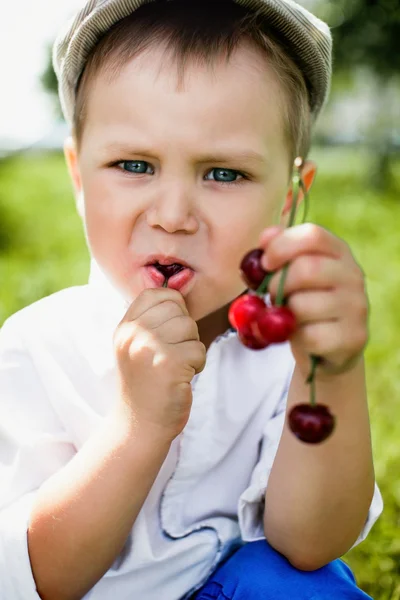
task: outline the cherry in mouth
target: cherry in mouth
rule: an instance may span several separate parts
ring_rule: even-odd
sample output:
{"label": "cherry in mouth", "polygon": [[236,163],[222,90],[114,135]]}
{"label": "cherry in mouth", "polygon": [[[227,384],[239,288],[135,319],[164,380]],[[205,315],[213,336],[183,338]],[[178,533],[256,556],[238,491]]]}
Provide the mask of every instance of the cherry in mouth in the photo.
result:
{"label": "cherry in mouth", "polygon": [[185,267],[181,265],[176,263],[169,265],[160,265],[159,263],[155,263],[154,266],[159,271],[163,274],[166,279],[168,279],[172,277],[184,269]]}

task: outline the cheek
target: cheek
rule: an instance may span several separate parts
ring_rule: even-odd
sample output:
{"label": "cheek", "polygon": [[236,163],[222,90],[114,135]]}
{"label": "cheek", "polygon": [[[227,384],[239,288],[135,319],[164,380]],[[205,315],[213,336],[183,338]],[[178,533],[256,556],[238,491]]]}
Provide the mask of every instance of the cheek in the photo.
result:
{"label": "cheek", "polygon": [[233,268],[237,270],[243,257],[251,250],[257,247],[260,235],[264,229],[274,224],[275,215],[272,209],[273,204],[264,200],[253,204],[249,203],[241,212],[226,211],[226,216],[220,224],[215,235],[215,239],[218,249],[218,253],[222,261],[231,272]]}
{"label": "cheek", "polygon": [[247,287],[241,276],[240,267],[242,260],[247,253],[258,246],[259,237],[263,229],[273,224],[273,215],[266,202],[257,206],[256,210],[244,210],[239,213],[227,210],[224,218],[214,229],[214,238],[210,248],[208,271],[213,283],[213,289],[217,297],[221,298],[226,302],[230,301],[244,291]]}
{"label": "cheek", "polygon": [[[100,244],[105,242],[110,243],[111,236],[118,246],[118,244],[128,239],[130,229],[129,226],[132,220],[132,216],[127,209],[128,205],[124,200],[123,196],[109,189],[106,186],[98,184],[89,185],[85,192],[85,204],[84,211],[87,234],[89,239],[92,243]],[[112,231],[113,235],[109,235]]]}

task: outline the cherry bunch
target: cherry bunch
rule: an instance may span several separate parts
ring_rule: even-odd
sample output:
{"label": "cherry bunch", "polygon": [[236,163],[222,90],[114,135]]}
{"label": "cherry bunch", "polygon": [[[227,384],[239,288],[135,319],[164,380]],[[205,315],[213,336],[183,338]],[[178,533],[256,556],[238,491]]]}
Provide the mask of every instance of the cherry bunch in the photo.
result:
{"label": "cherry bunch", "polygon": [[[284,266],[278,288],[275,304],[266,304],[264,297],[271,279],[275,273],[264,270],[261,264],[261,258],[264,252],[262,249],[252,249],[243,259],[240,266],[240,271],[243,279],[249,288],[249,293],[242,295],[233,302],[229,311],[229,320],[231,324],[237,331],[239,340],[247,347],[254,350],[264,349],[271,344],[280,343],[288,341],[295,331],[297,326],[295,317],[291,310],[286,306],[286,300],[284,296],[284,286],[289,265]],[[320,443],[329,437],[335,428],[335,419],[327,406],[316,403],[315,386],[315,374],[318,364],[322,362],[322,358],[311,354],[311,371],[306,383],[311,385],[310,404],[300,404],[293,407],[289,413],[288,422],[291,430],[299,440],[308,443]],[[302,158],[298,157],[295,161],[295,169],[293,177],[293,199],[288,227],[292,227],[295,221],[299,188],[303,190],[305,201],[304,223],[308,210],[308,194],[301,177]]]}

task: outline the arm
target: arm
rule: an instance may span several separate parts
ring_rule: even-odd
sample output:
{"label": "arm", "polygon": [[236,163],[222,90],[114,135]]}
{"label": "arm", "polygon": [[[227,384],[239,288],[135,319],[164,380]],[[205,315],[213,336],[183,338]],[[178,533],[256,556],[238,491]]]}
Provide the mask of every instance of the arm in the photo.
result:
{"label": "arm", "polygon": [[[365,383],[364,361],[360,360],[352,370],[325,381],[317,381],[316,389],[318,402],[327,404],[337,419],[336,429],[331,437],[319,446],[309,445],[299,442],[285,424],[281,440],[271,473],[265,497],[264,528],[266,537],[273,547],[283,554],[298,568],[305,570],[317,569],[347,552],[356,540],[366,520],[374,489],[374,474]],[[296,367],[289,392],[287,412],[296,404],[309,402],[309,387]]]}
{"label": "arm", "polygon": [[54,475],[40,488],[32,511],[28,535],[28,544],[32,568],[38,591],[43,600],[80,600],[101,578],[112,565],[124,545],[141,508],[168,453],[171,443],[183,429],[189,417],[192,399],[191,382],[193,376],[205,367],[205,348],[199,340],[197,325],[189,315],[183,297],[174,289],[148,289],[138,296],[117,328],[114,338],[119,388],[117,401],[102,427],[83,447],[68,464]]}
{"label": "arm", "polygon": [[38,492],[32,512],[28,533],[28,546],[32,568],[38,592],[43,600],[80,600],[102,577],[122,550],[131,529],[169,450],[169,444],[146,431],[134,427],[123,414],[115,414],[104,422],[104,426],[92,437],[66,466],[45,482]]}
{"label": "arm", "polygon": [[316,569],[342,555],[354,544],[366,520],[374,489],[374,478],[363,355],[368,339],[368,324],[369,306],[363,271],[356,262],[348,245],[328,231],[316,225],[308,223],[291,228],[268,239],[268,231],[264,241],[267,246],[264,267],[277,272],[270,284],[271,298],[276,298],[283,266],[289,264],[285,290],[288,306],[296,316],[297,329],[289,340],[296,365],[288,397],[288,411],[296,404],[309,403],[309,389],[305,382],[310,371],[310,354],[323,358],[316,371],[316,390],[317,402],[327,404],[337,419],[336,431],[323,444],[310,446],[298,441],[285,426],[266,493],[264,528],[267,539],[297,567],[306,570]]}

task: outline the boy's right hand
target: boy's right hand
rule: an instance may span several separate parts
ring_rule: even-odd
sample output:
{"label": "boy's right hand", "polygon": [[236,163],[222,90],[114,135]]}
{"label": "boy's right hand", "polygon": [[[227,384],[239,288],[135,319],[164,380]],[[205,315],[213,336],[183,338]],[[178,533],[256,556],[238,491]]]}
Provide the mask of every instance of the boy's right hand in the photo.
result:
{"label": "boy's right hand", "polygon": [[147,428],[166,437],[171,441],[183,430],[189,418],[192,401],[191,382],[195,374],[199,373],[204,369],[206,358],[206,348],[200,340],[196,322],[190,317],[183,297],[178,291],[167,288],[145,289],[133,302],[114,333],[114,348],[116,355],[120,394],[120,400],[135,424],[140,427]]}

